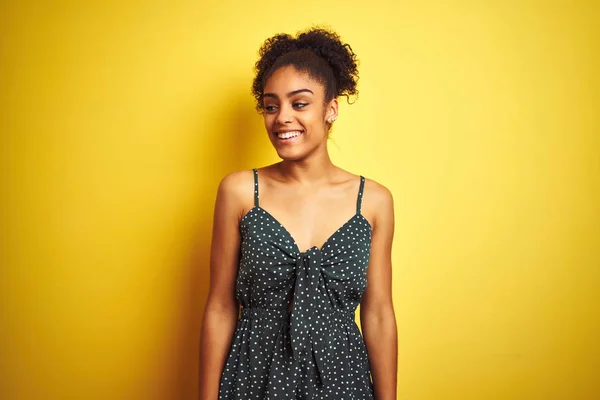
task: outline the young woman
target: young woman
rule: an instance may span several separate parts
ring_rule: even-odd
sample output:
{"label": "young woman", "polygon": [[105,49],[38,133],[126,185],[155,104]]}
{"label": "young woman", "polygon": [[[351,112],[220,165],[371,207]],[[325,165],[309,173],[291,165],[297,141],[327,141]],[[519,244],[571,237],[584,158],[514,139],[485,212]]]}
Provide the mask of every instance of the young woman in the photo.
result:
{"label": "young woman", "polygon": [[[397,346],[396,327],[391,290],[391,251],[394,223],[392,195],[383,185],[341,169],[333,164],[328,154],[327,141],[331,127],[338,116],[338,97],[355,95],[358,76],[356,56],[348,45],[342,43],[338,35],[328,30],[312,29],[297,36],[277,35],[266,40],[260,51],[253,91],[270,140],[282,161],[263,168],[232,173],[221,181],[217,194],[211,252],[211,285],[204,316],[201,345],[200,400],[319,399],[327,400],[370,399],[383,400],[396,399]],[[354,313],[360,302],[361,323],[364,339],[354,321]]]}

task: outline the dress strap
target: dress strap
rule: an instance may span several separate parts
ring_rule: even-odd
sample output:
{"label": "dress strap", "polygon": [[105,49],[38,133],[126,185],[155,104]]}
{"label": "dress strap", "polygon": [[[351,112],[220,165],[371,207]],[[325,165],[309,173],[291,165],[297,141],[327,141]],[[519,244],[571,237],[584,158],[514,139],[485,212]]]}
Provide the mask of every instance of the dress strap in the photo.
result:
{"label": "dress strap", "polygon": [[364,189],[365,179],[363,176],[360,176],[360,185],[357,202],[357,214],[359,214],[361,213],[361,209],[363,193]]}
{"label": "dress strap", "polygon": [[254,178],[254,203],[255,207],[258,207],[259,205],[259,196],[258,177],[258,172],[256,168],[254,170],[253,168]]}

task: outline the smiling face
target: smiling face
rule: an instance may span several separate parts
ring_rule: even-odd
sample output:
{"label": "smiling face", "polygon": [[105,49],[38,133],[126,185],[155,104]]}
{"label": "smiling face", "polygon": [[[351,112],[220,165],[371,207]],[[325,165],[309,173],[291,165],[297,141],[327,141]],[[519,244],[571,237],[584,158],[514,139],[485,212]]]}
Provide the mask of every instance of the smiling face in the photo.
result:
{"label": "smiling face", "polygon": [[264,88],[263,97],[264,123],[270,139],[278,154],[283,160],[300,160],[311,154],[316,150],[321,148],[326,150],[329,125],[326,119],[337,116],[338,104],[336,99],[326,102],[324,86],[320,83],[310,78],[308,74],[298,71],[292,66],[286,66],[276,70],[268,80]]}

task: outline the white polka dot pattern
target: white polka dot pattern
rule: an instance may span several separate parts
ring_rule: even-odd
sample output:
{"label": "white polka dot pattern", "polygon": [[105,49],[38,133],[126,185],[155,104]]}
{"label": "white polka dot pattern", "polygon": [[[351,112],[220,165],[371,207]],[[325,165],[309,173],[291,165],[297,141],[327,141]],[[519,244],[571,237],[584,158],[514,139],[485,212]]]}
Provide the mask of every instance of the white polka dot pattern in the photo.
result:
{"label": "white polka dot pattern", "polygon": [[322,400],[373,399],[373,390],[366,350],[363,339],[354,321],[354,314],[367,285],[366,274],[370,253],[372,228],[360,212],[364,180],[361,176],[356,214],[327,239],[322,248],[313,247],[301,253],[290,233],[270,214],[259,206],[258,175],[255,169],[255,206],[241,219],[240,230],[242,238],[239,269],[236,280],[236,297],[243,306],[220,382],[219,400],[308,399]]}

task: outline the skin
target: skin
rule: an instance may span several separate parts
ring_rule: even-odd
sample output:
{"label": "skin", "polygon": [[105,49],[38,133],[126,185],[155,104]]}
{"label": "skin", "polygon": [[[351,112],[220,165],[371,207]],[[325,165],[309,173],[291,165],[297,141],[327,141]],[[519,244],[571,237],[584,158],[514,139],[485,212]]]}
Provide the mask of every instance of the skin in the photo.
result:
{"label": "skin", "polygon": [[[282,161],[259,170],[260,206],[273,215],[289,232],[302,250],[315,246],[321,247],[330,236],[356,213],[356,202],[359,185],[359,177],[339,168],[332,163],[327,150],[327,142],[330,125],[327,119],[338,114],[338,103],[336,99],[325,101],[323,84],[290,66],[278,69],[266,83],[263,99],[265,128],[274,147]],[[235,297],[235,279],[238,266],[240,241],[239,222],[254,205],[252,171],[239,171],[228,175],[220,183],[215,207],[210,266],[211,274],[210,289],[204,316],[201,345],[200,400],[217,400],[220,379],[238,317],[239,305]],[[383,186],[367,178],[365,185],[361,212],[373,228],[371,254],[367,272],[368,285],[361,301],[360,313],[361,325],[371,368],[376,400],[396,400],[397,352],[397,331],[392,299],[391,279],[392,275],[391,252],[394,229],[393,199],[390,192]],[[297,138],[285,140],[278,139],[278,133],[283,131],[301,131]]]}

